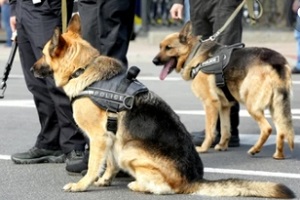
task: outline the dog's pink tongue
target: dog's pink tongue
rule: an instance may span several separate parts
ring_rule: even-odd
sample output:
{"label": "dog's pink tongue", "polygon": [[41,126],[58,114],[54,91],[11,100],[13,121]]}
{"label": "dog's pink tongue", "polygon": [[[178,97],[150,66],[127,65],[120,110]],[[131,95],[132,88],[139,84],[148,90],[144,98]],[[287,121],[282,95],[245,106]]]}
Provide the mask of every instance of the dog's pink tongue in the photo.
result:
{"label": "dog's pink tongue", "polygon": [[169,73],[174,69],[175,61],[175,59],[171,59],[168,63],[165,64],[161,72],[159,77],[160,77],[161,80],[164,80]]}

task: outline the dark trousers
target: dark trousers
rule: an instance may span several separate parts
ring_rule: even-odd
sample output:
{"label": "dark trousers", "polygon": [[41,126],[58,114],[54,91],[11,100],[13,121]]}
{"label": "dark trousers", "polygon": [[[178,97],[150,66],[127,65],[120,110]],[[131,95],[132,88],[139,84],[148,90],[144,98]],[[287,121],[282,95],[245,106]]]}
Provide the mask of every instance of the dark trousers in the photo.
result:
{"label": "dark trousers", "polygon": [[101,55],[105,55],[121,60],[126,67],[128,63],[126,56],[131,36],[133,29],[133,24],[135,4],[135,0],[79,0],[78,5],[78,10],[81,18],[82,26],[82,30],[81,28],[83,38],[89,42],[93,46],[100,51]]}
{"label": "dark trousers", "polygon": [[[191,16],[191,20],[193,27],[193,31],[195,35],[201,35],[202,39],[206,39],[211,36],[221,28],[236,8],[243,0],[190,0]],[[228,45],[241,42],[242,36],[242,12],[240,12],[221,34],[217,39],[217,42],[222,43],[220,44]],[[230,115],[231,123],[231,131],[232,135],[238,135],[239,115],[240,106],[237,102],[231,109]],[[217,129],[220,133],[220,121],[218,119]]]}
{"label": "dark trousers", "polygon": [[85,143],[83,135],[79,130],[74,121],[71,107],[69,99],[62,90],[56,87],[52,78],[39,79],[34,77],[30,70],[32,66],[42,55],[42,50],[44,45],[51,37],[56,26],[61,26],[61,13],[60,0],[45,0],[38,4],[33,5],[32,0],[18,0],[16,5],[17,27],[19,51],[20,58],[25,80],[28,90],[32,93],[41,126],[40,132],[37,137],[36,147],[48,149],[61,149],[64,153],[68,153],[74,149],[83,150]]}

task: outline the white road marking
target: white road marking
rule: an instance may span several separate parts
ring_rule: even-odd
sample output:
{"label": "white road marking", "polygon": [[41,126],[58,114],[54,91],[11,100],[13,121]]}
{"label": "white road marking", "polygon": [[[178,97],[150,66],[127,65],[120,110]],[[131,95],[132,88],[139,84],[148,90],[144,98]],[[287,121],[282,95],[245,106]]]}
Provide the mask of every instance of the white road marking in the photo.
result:
{"label": "white road marking", "polygon": [[[0,100],[0,107],[17,107],[30,108],[34,108],[35,106],[33,100]],[[200,115],[204,116],[205,114],[204,110],[175,110],[176,113],[180,115]],[[300,119],[300,109],[292,109],[293,119]],[[239,112],[240,117],[250,117],[250,116],[247,110],[243,109]],[[271,117],[269,112],[267,109],[265,112],[267,118],[269,118]]]}
{"label": "white road marking", "polygon": [[9,155],[0,155],[0,160],[10,160],[11,156]]}
{"label": "white road marking", "polygon": [[204,168],[204,172],[208,173],[212,173],[231,174],[241,175],[252,176],[257,176],[274,177],[278,177],[296,179],[300,179],[300,174],[290,173],[274,172],[262,171],[246,170],[230,169],[212,168]]}
{"label": "white road marking", "polygon": [[[278,177],[296,179],[300,179],[300,174],[290,173],[276,172],[260,171],[248,170],[230,169],[212,168],[204,168],[204,172],[207,173],[212,173],[229,174],[242,175],[251,176],[255,176],[274,177]],[[0,155],[0,160],[10,160],[10,155]]]}

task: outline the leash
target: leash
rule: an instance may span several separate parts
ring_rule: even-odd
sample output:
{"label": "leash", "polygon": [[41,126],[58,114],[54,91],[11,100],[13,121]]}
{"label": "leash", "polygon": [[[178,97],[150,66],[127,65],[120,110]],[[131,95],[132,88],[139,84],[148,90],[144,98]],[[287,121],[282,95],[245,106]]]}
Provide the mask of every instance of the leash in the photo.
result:
{"label": "leash", "polygon": [[[261,17],[263,12],[263,8],[261,2],[258,0],[243,0],[240,4],[230,16],[222,27],[214,34],[207,39],[201,42],[209,41],[207,40],[213,41],[217,40],[216,39],[227,27],[237,15],[247,2],[247,6],[249,13],[250,18],[252,21],[253,22],[257,20]],[[253,6],[255,1],[256,2],[257,2],[259,6],[260,10],[260,12],[257,17],[255,16]]]}
{"label": "leash", "polygon": [[66,32],[67,26],[67,3],[66,1],[68,0],[61,0],[61,10],[62,26],[62,33]]}
{"label": "leash", "polygon": [[4,94],[7,87],[6,81],[7,81],[9,74],[11,70],[14,59],[17,49],[18,46],[17,41],[17,33],[15,32],[14,31],[11,40],[13,41],[10,53],[5,69],[0,88],[1,93],[0,95],[0,99],[4,98]]}

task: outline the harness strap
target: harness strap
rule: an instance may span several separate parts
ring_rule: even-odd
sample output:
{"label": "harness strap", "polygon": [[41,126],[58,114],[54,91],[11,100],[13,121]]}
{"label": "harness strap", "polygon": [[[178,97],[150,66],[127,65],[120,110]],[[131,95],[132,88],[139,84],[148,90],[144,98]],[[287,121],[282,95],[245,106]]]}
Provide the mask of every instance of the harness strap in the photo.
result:
{"label": "harness strap", "polygon": [[108,115],[107,122],[106,126],[107,130],[113,132],[115,135],[116,133],[118,128],[118,124],[117,115],[114,113],[109,112]]}

